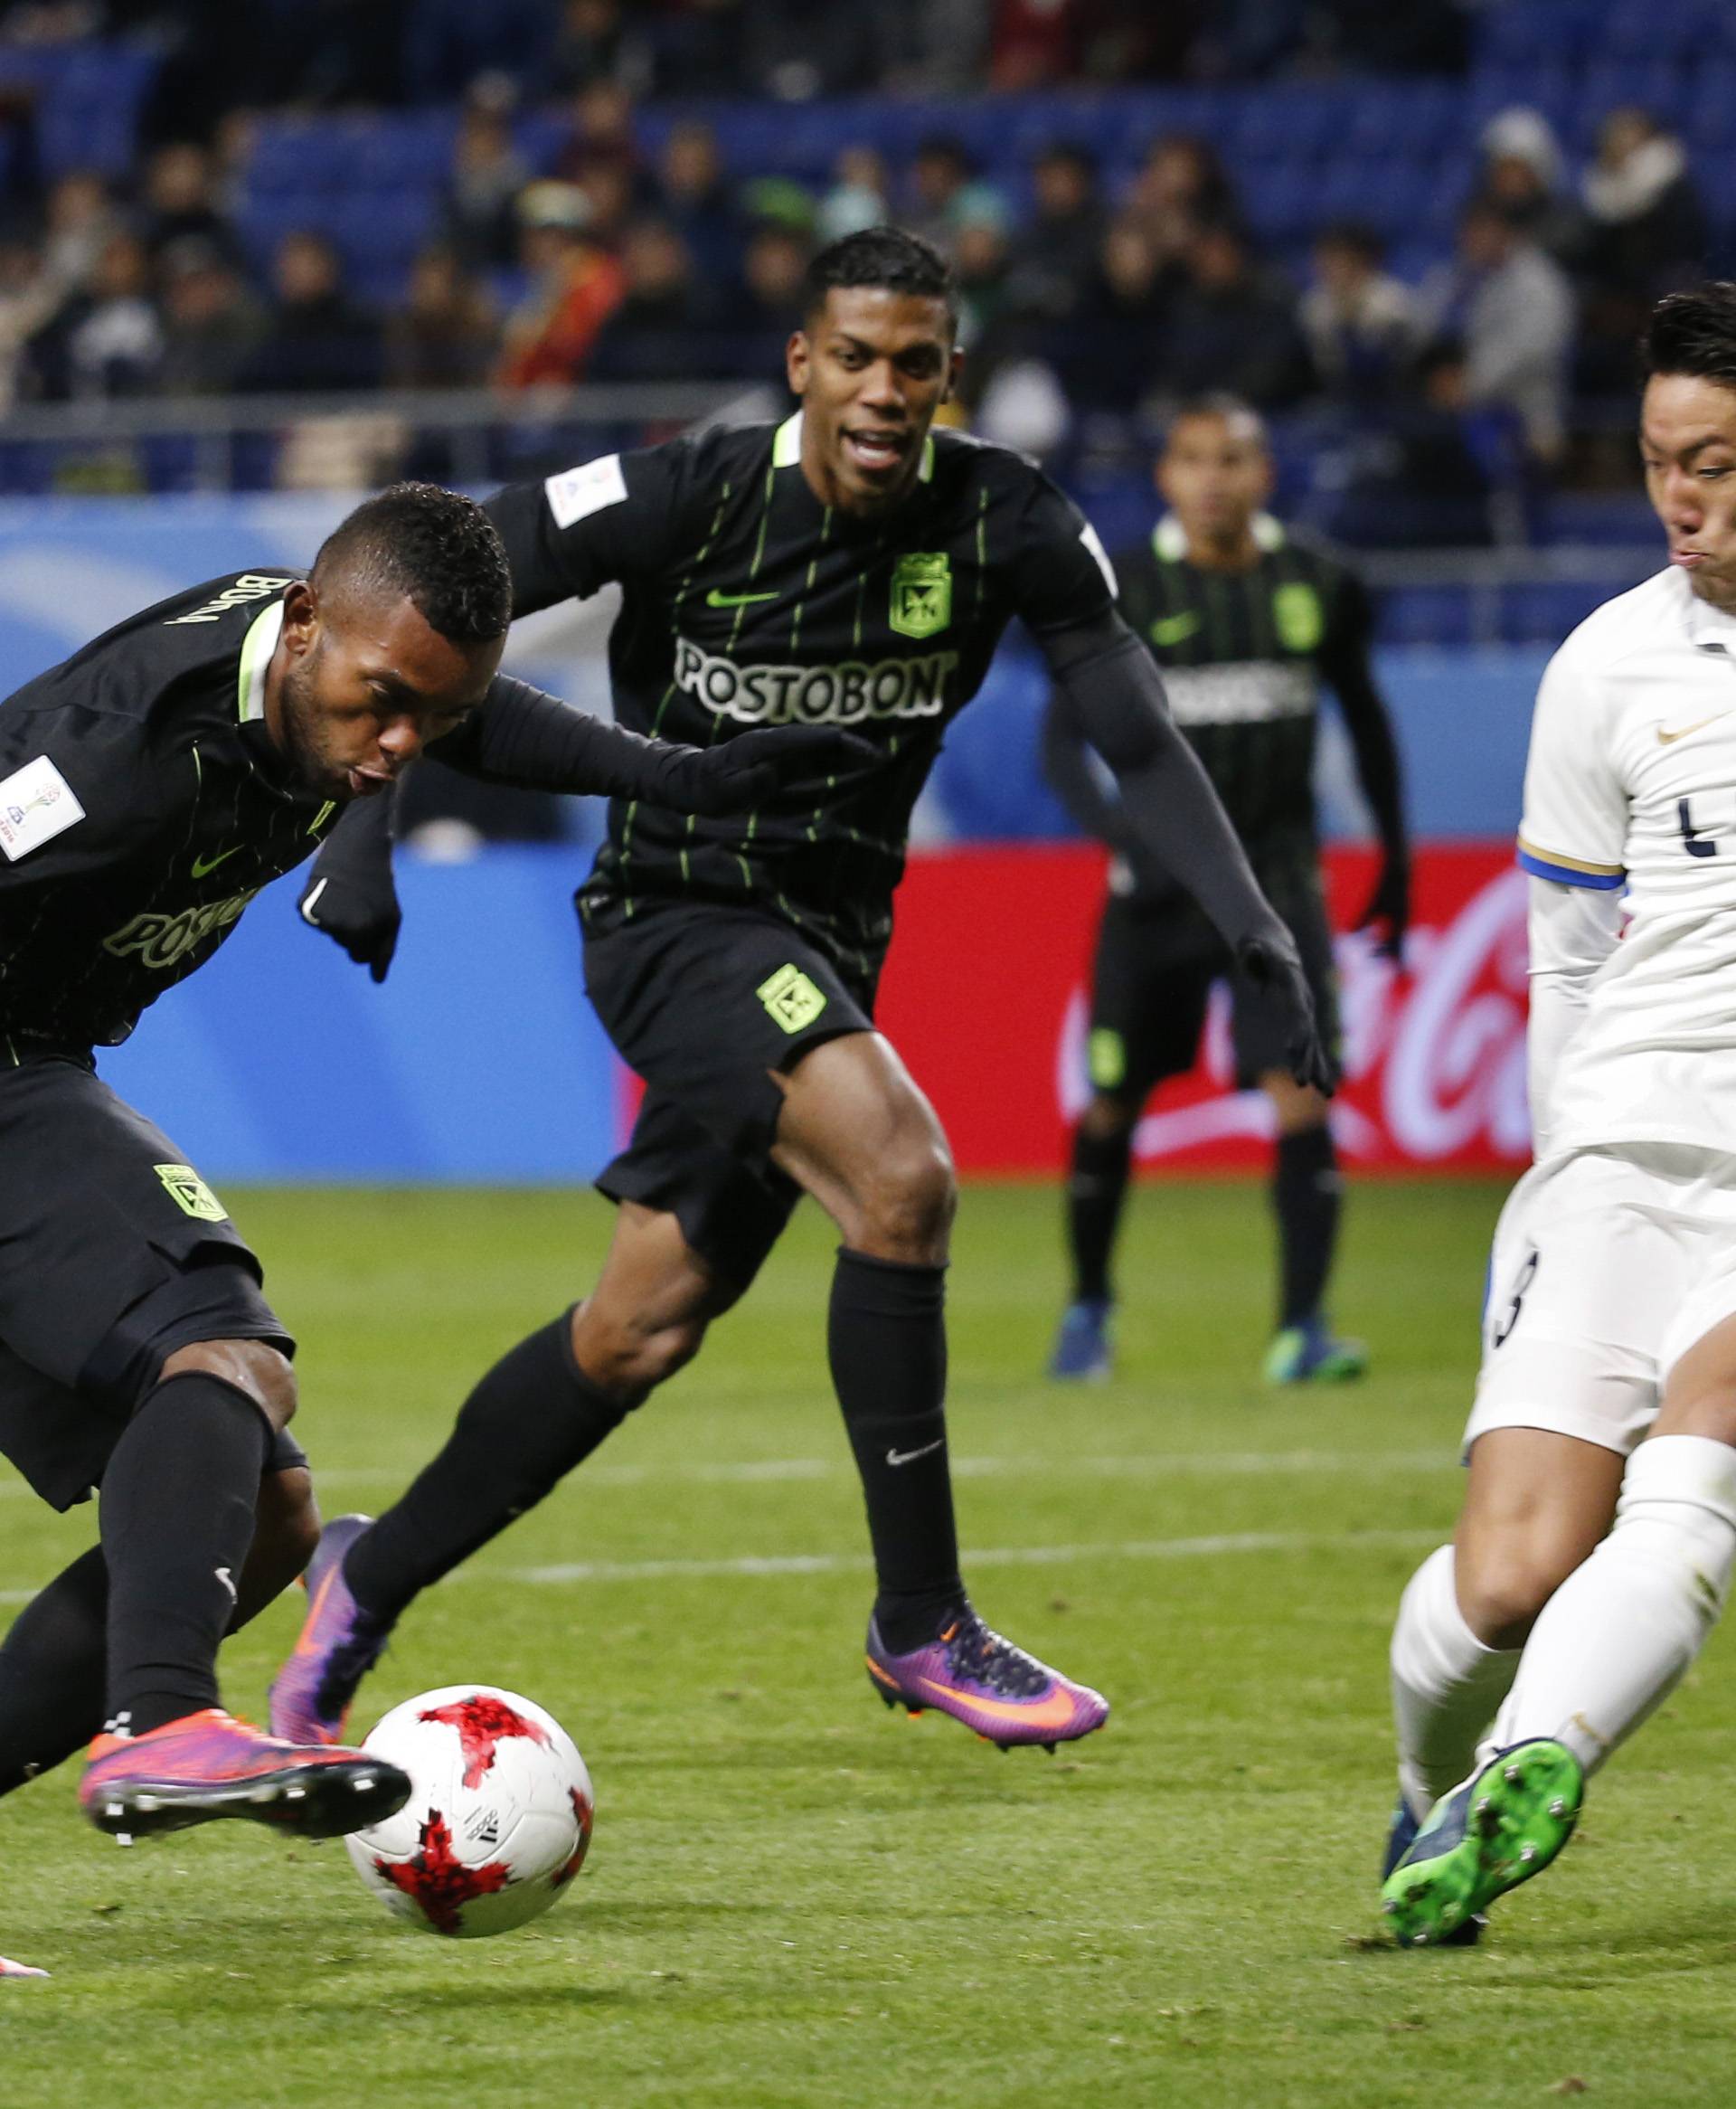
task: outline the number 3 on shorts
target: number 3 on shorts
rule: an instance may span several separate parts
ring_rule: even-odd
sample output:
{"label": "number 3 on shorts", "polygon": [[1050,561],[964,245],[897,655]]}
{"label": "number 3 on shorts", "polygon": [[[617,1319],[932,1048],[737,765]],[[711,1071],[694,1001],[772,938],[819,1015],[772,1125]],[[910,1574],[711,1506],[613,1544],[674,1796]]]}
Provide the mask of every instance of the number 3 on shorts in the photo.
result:
{"label": "number 3 on shorts", "polygon": [[1511,1294],[1498,1317],[1491,1323],[1490,1337],[1491,1348],[1499,1349],[1511,1336],[1520,1319],[1525,1297],[1535,1277],[1539,1263],[1539,1249],[1534,1245],[1529,1248],[1517,1271]]}

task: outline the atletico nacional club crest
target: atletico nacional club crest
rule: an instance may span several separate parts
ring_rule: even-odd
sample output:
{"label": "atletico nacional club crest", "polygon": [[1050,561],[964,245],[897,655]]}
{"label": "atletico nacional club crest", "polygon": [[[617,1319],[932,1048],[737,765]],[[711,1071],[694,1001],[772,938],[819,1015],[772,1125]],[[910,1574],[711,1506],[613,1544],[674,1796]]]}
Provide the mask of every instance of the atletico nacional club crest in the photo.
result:
{"label": "atletico nacional club crest", "polygon": [[918,640],[933,635],[948,626],[951,614],[951,582],[948,554],[912,553],[900,557],[892,576],[889,623],[895,632]]}

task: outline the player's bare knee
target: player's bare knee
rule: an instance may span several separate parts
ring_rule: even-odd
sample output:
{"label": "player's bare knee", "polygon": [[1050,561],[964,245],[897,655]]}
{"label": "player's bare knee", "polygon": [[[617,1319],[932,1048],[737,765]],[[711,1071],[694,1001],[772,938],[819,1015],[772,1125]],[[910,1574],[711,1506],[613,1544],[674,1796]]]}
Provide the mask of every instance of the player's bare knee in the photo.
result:
{"label": "player's bare knee", "polygon": [[613,1399],[633,1405],[695,1357],[704,1339],[711,1316],[708,1311],[684,1311],[672,1318],[648,1310],[621,1317],[585,1304],[575,1313],[572,1331],[575,1358],[587,1379]]}
{"label": "player's bare knee", "polygon": [[283,1352],[267,1341],[239,1339],[221,1339],[194,1343],[177,1349],[164,1360],[159,1379],[198,1371],[219,1377],[254,1400],[275,1432],[282,1433],[293,1417],[297,1404],[297,1386],[293,1367]]}
{"label": "player's bare knee", "polygon": [[1675,1435],[1695,1435],[1736,1448],[1736,1381],[1723,1376],[1694,1372],[1684,1380],[1674,1374],[1666,1390],[1665,1406],[1652,1433]]}
{"label": "player's bare knee", "polygon": [[1579,1547],[1516,1541],[1480,1546],[1471,1556],[1461,1547],[1455,1563],[1455,1582],[1459,1609],[1472,1632],[1486,1647],[1506,1650],[1523,1646],[1538,1615],[1555,1592],[1580,1564],[1583,1555]]}
{"label": "player's bare knee", "polygon": [[924,1136],[920,1140],[894,1147],[881,1162],[860,1198],[860,1227],[854,1240],[862,1249],[880,1256],[918,1264],[937,1263],[945,1254],[958,1199],[956,1177],[948,1150],[938,1138]]}

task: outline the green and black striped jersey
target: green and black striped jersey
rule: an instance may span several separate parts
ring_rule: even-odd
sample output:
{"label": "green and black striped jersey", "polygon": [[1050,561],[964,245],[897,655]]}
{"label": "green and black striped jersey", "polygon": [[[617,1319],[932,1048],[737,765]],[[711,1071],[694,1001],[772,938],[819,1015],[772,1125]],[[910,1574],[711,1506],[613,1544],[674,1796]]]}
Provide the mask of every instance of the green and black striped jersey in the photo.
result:
{"label": "green and black striped jersey", "polygon": [[616,799],[607,843],[580,898],[586,920],[632,916],[647,901],[673,898],[750,904],[786,918],[857,977],[874,975],[891,936],[892,893],[902,873],[910,814],[951,719],[977,691],[1005,624],[1016,612],[1038,636],[1108,615],[1113,582],[1096,537],[1072,503],[1024,456],[944,430],[930,435],[912,493],[887,515],[864,522],[822,505],[801,473],[799,415],[781,424],[717,430],[588,464],[540,484],[510,487],[488,504],[512,564],[515,614],[620,582],[625,596],[609,640],[616,717],[637,731],[704,746],[761,723],[847,725],[882,757],[825,807],[708,821]]}
{"label": "green and black striped jersey", "polygon": [[1323,681],[1344,697],[1368,689],[1367,656],[1373,624],[1372,603],[1356,575],[1325,552],[1292,536],[1272,517],[1261,515],[1255,523],[1260,558],[1245,572],[1198,568],[1186,559],[1184,534],[1173,516],[1162,520],[1147,542],[1115,556],[1122,615],[1159,662],[1174,717],[1199,755],[1244,845],[1256,851],[1276,834],[1313,837],[1315,820],[1312,779],[1317,711]]}
{"label": "green and black striped jersey", "polygon": [[146,1006],[213,955],[259,889],[314,853],[338,808],[306,785],[267,732],[264,680],[283,622],[283,596],[294,574],[275,568],[231,574],[198,585],[132,616],[0,702],[0,1063],[16,1063],[33,1047],[83,1048],[123,1041]]}

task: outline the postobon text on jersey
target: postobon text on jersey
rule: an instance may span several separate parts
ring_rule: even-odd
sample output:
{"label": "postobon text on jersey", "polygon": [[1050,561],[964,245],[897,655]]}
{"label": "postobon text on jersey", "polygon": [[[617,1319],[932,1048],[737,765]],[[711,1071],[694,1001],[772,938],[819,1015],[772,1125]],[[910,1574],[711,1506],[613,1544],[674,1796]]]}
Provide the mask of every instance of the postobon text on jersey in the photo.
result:
{"label": "postobon text on jersey", "polygon": [[676,686],[713,713],[752,723],[852,723],[874,719],[939,717],[945,706],[947,681],[959,662],[954,651],[829,666],[741,665],[678,636],[674,671]]}

